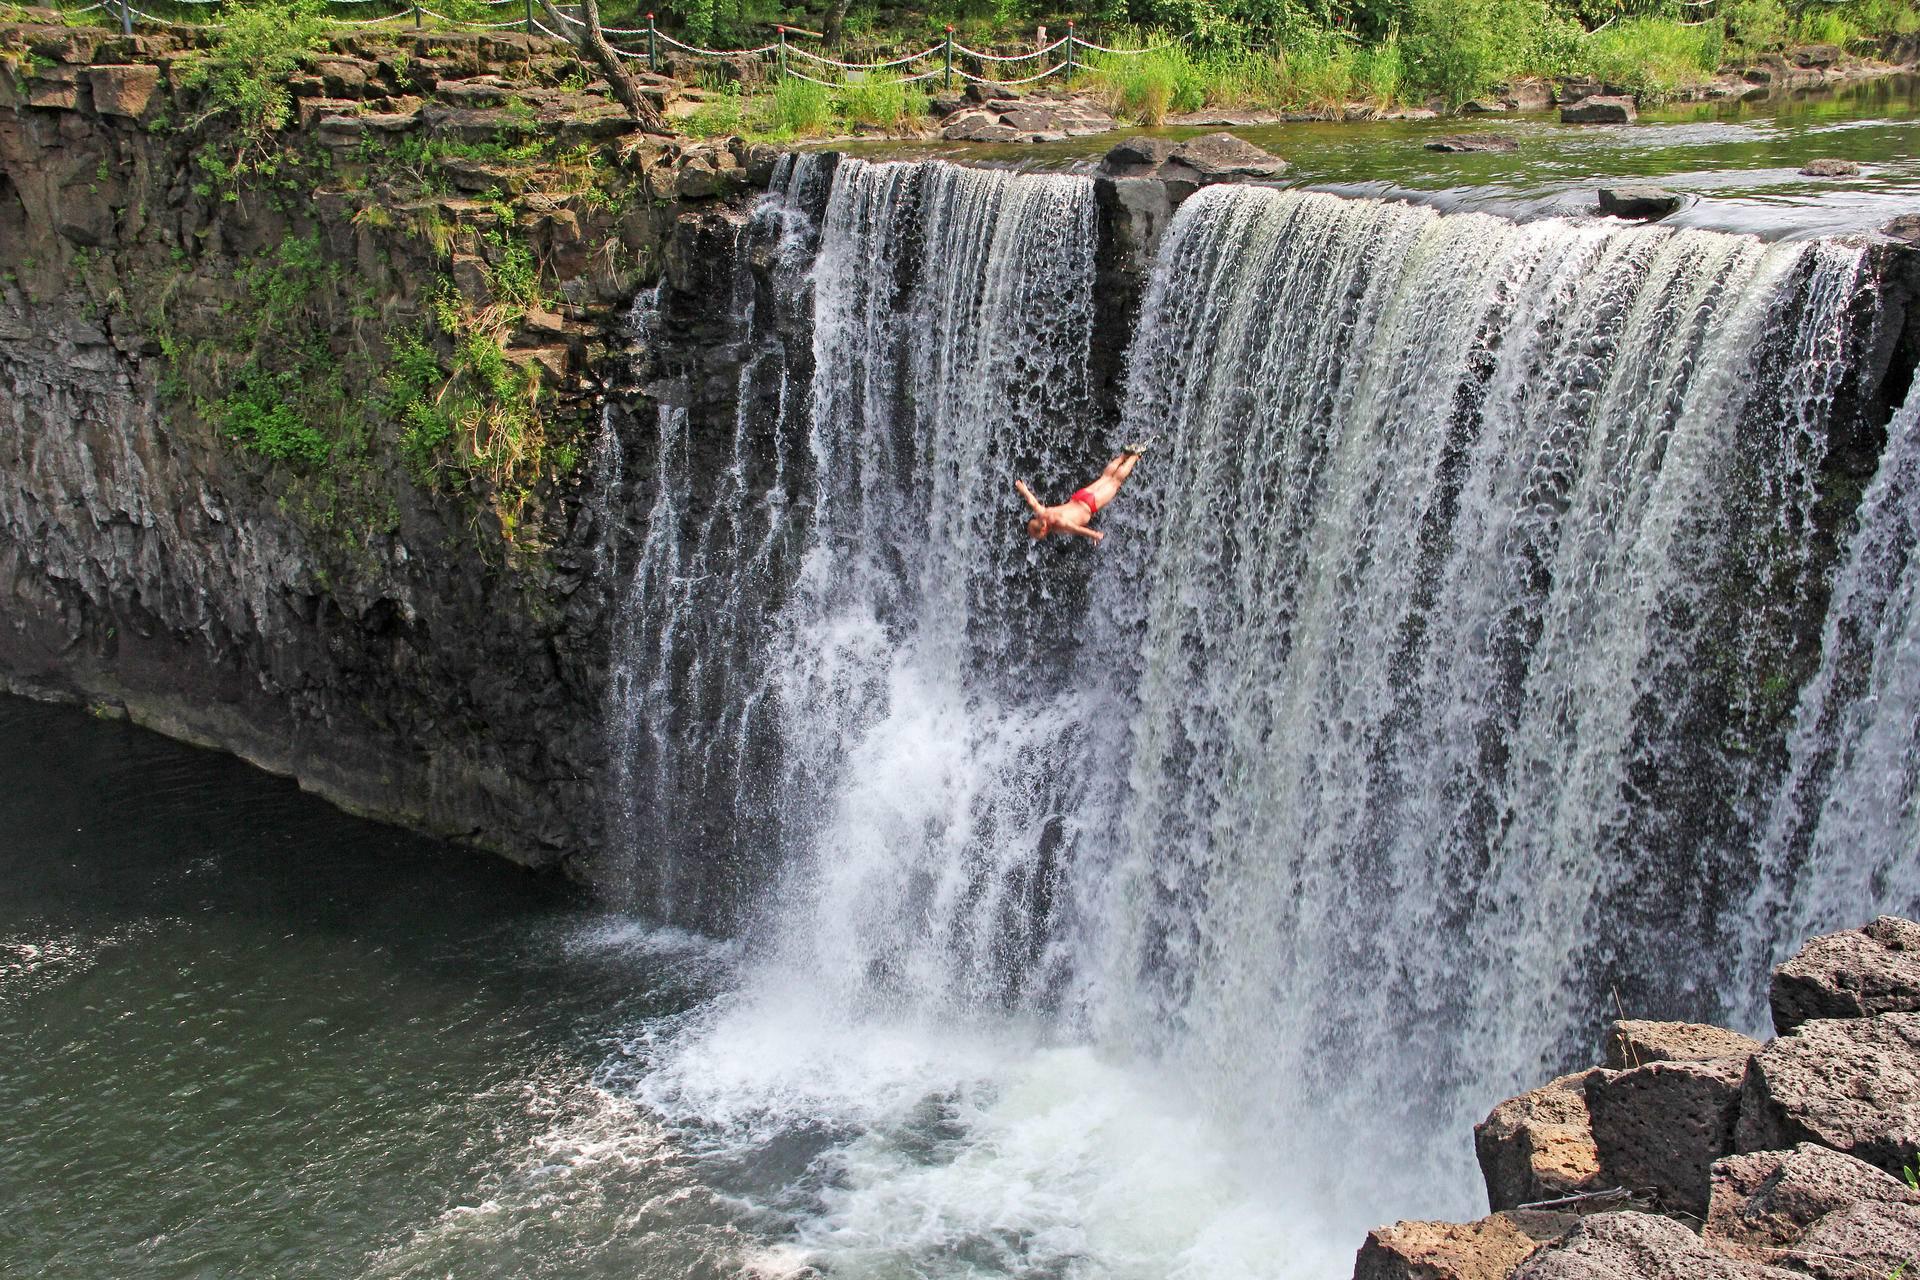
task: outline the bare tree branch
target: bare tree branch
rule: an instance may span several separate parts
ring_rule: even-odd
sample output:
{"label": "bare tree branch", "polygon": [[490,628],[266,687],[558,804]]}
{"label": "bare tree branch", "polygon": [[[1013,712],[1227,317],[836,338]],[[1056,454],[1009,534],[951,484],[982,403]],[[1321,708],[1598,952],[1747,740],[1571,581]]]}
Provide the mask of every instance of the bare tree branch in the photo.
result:
{"label": "bare tree branch", "polygon": [[640,89],[602,33],[597,0],[581,0],[585,25],[573,24],[562,16],[551,0],[539,0],[540,5],[557,33],[571,33],[582,55],[596,63],[614,94],[635,121],[649,132],[670,133],[660,113]]}

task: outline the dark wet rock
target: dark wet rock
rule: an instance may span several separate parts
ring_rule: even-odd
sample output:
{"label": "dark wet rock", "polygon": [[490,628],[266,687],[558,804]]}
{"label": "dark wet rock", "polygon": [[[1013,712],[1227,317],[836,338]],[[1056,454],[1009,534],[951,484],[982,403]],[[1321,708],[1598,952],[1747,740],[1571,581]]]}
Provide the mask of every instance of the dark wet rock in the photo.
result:
{"label": "dark wet rock", "polygon": [[983,104],[996,99],[1006,99],[1013,91],[999,84],[990,82],[969,82],[962,92],[968,102]]}
{"label": "dark wet rock", "polygon": [[1920,245],[1920,214],[1901,214],[1892,219],[1881,228],[1881,234],[1893,239],[1907,243]]}
{"label": "dark wet rock", "polygon": [[1810,939],[1795,956],[1773,972],[1770,999],[1776,1032],[1784,1035],[1808,1020],[1863,1017],[1890,1012],[1920,1010],[1920,923],[1884,915],[1864,927]]}
{"label": "dark wet rock", "polygon": [[1706,1060],[1660,1061],[1622,1071],[1595,1073],[1589,1080],[1586,1097],[1593,1138],[1606,1180],[1652,1201],[1663,1210],[1703,1217],[1708,1209],[1709,1173],[1714,1162],[1733,1151],[1734,1134],[1747,1054]]}
{"label": "dark wet rock", "polygon": [[1750,1061],[1739,1105],[1737,1151],[1780,1151],[1807,1141],[1847,1153],[1894,1174],[1920,1157],[1920,1014],[1903,1012],[1862,1019],[1808,1021],[1773,1041]]}
{"label": "dark wet rock", "polygon": [[1580,1221],[1577,1215],[1537,1211],[1500,1212],[1471,1223],[1404,1221],[1370,1231],[1356,1258],[1353,1280],[1504,1280],[1542,1245],[1562,1237]]}
{"label": "dark wet rock", "polygon": [[1625,186],[1610,188],[1601,188],[1597,195],[1599,213],[1625,219],[1644,220],[1658,220],[1680,209],[1685,204],[1685,197],[1662,188],[1647,186]]}
{"label": "dark wet rock", "polygon": [[1822,158],[1809,161],[1798,170],[1802,175],[1816,177],[1847,177],[1856,176],[1860,172],[1859,165],[1855,161],[1833,158]]}
{"label": "dark wet rock", "polygon": [[1424,144],[1425,148],[1432,151],[1465,153],[1480,152],[1511,152],[1517,150],[1517,142],[1509,136],[1498,134],[1468,134],[1442,136],[1428,141]]}
{"label": "dark wet rock", "polygon": [[1584,98],[1561,107],[1561,120],[1565,123],[1628,123],[1637,120],[1637,111],[1632,97],[1595,95]]}
{"label": "dark wet rock", "polygon": [[1174,149],[1163,167],[1166,176],[1177,177],[1190,175],[1200,185],[1235,180],[1259,179],[1276,177],[1288,168],[1288,162],[1230,133],[1220,132],[1196,137],[1180,144]]}
{"label": "dark wet rock", "polygon": [[1637,1212],[1616,1212],[1587,1217],[1561,1240],[1542,1247],[1513,1273],[1514,1280],[1785,1280],[1794,1273],[1718,1252],[1684,1226],[1669,1218]]}
{"label": "dark wet rock", "polygon": [[1124,139],[1109,149],[1101,163],[1101,172],[1115,176],[1142,176],[1154,170],[1170,156],[1177,144],[1169,139],[1140,135]]}
{"label": "dark wet rock", "polygon": [[1615,1070],[1623,1070],[1658,1062],[1692,1061],[1747,1056],[1763,1049],[1761,1042],[1729,1030],[1705,1024],[1633,1020],[1617,1020],[1609,1026],[1603,1045],[1604,1065]]}
{"label": "dark wet rock", "polygon": [[755,188],[764,189],[770,184],[781,153],[780,149],[768,143],[755,143],[747,148],[743,167],[749,184]]}
{"label": "dark wet rock", "polygon": [[1789,1151],[1766,1151],[1729,1156],[1715,1163],[1711,1173],[1710,1204],[1704,1228],[1705,1236],[1722,1248],[1745,1250],[1762,1260],[1799,1244],[1808,1231],[1828,1215],[1861,1203],[1920,1207],[1920,1195],[1901,1180],[1856,1158],[1812,1144],[1801,1144]]}
{"label": "dark wet rock", "polygon": [[1806,46],[1792,50],[1788,56],[1796,67],[1814,69],[1825,69],[1833,67],[1843,59],[1844,53],[1838,46],[1827,44],[1819,44]]}
{"label": "dark wet rock", "polygon": [[1499,1210],[1600,1188],[1601,1166],[1586,1100],[1589,1072],[1561,1077],[1542,1087],[1500,1103],[1475,1130],[1475,1151],[1488,1192],[1490,1207]]}

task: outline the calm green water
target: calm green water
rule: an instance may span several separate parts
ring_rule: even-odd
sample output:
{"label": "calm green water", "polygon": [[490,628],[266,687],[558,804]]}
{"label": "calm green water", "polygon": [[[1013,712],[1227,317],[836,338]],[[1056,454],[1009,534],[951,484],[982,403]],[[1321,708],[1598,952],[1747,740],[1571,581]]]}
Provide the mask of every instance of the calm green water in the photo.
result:
{"label": "calm green water", "polygon": [[[1625,180],[1652,181],[1698,198],[1667,223],[1791,238],[1877,229],[1896,214],[1920,210],[1920,77],[1898,75],[1830,90],[1796,92],[1769,98],[1677,105],[1645,112],[1637,124],[1618,126],[1562,125],[1555,115],[1485,115],[1426,121],[1288,124],[1235,127],[1231,131],[1291,161],[1285,184],[1359,195],[1417,199],[1449,208],[1484,209],[1522,218],[1593,213],[1595,188]],[[1115,142],[1117,134],[1033,147],[879,143],[834,144],[861,155],[929,154],[1041,168],[1088,167]],[[1425,143],[1440,135],[1478,132],[1508,134],[1518,145],[1511,153],[1444,153],[1426,150]],[[1797,172],[1809,159],[1848,158],[1863,166],[1859,177],[1813,180]],[[1182,127],[1147,132],[1178,138],[1214,130]]]}
{"label": "calm green water", "polygon": [[711,944],[598,914],[577,892],[494,861],[353,819],[241,763],[69,710],[0,697],[0,1206],[0,1275],[29,1277],[713,1275],[753,1224],[747,1211],[711,1192],[654,1119],[608,1078],[628,1056],[619,1031],[687,1007],[727,961]]}

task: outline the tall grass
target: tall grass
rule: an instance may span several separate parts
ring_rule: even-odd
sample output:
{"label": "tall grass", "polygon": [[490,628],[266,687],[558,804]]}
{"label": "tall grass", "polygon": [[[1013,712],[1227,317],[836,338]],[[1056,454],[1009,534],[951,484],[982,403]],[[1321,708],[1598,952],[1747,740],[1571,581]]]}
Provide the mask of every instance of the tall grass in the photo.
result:
{"label": "tall grass", "polygon": [[782,77],[774,82],[772,92],[756,101],[753,122],[759,131],[782,137],[801,137],[822,136],[833,132],[837,119],[831,90],[823,85],[792,77]]}
{"label": "tall grass", "polygon": [[929,99],[919,83],[908,84],[895,77],[870,72],[864,79],[850,83],[834,92],[838,114],[845,123],[856,126],[863,125],[891,129],[924,119],[929,109]]}
{"label": "tall grass", "polygon": [[1591,35],[1586,41],[1580,68],[1596,79],[1625,86],[1646,97],[1659,98],[1714,77],[1723,55],[1723,37],[1718,23],[1689,27],[1668,19],[1646,18],[1621,21]]}

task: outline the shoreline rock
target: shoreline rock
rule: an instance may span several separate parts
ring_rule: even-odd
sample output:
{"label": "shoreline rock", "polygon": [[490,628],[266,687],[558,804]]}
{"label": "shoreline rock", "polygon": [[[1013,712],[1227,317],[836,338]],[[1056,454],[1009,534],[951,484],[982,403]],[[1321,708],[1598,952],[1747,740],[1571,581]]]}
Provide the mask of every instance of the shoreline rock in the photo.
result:
{"label": "shoreline rock", "polygon": [[1498,1104],[1475,1130],[1475,1145],[1493,1214],[1472,1223],[1401,1222],[1371,1231],[1356,1255],[1355,1280],[1766,1280],[1813,1276],[1828,1280],[1878,1280],[1920,1260],[1920,1188],[1901,1174],[1920,1166],[1920,932],[1920,924],[1884,915],[1865,927],[1814,938],[1773,973],[1770,996],[1779,1035],[1766,1043],[1708,1024],[1620,1019],[1602,1039],[1605,1065],[1563,1076]]}

